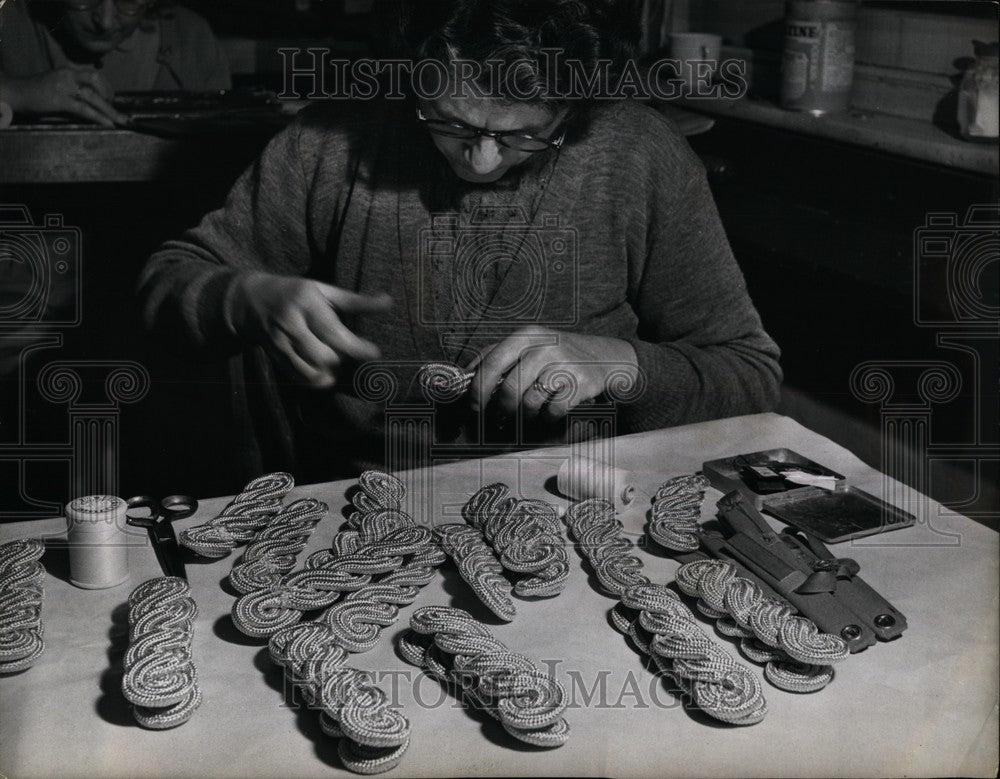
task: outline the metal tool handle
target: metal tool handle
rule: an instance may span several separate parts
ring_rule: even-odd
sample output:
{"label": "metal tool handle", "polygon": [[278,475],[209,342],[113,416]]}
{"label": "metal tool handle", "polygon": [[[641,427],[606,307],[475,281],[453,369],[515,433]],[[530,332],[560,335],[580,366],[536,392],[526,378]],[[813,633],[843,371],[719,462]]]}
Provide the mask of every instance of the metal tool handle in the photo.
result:
{"label": "metal tool handle", "polygon": [[176,494],[165,497],[160,503],[163,512],[167,521],[184,518],[193,515],[198,509],[199,504],[197,500],[191,496],[182,494]]}
{"label": "metal tool handle", "polygon": [[[128,525],[147,528],[153,527],[156,523],[159,516],[160,502],[154,497],[147,495],[138,495],[127,499],[126,522]],[[150,512],[148,516],[136,516],[131,512],[137,509],[146,509]]]}

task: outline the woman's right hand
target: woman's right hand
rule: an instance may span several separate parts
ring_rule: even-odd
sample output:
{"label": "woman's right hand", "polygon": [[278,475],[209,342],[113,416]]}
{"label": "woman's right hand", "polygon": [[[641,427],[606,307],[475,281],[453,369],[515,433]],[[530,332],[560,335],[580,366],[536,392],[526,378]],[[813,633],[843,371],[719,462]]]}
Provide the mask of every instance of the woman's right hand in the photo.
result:
{"label": "woman's right hand", "polygon": [[391,307],[393,300],[387,293],[374,297],[349,291],[317,281],[264,273],[248,273],[237,278],[232,294],[229,314],[233,329],[242,338],[265,348],[282,368],[314,387],[329,387],[336,383],[339,369],[345,361],[363,362],[380,358],[380,352],[376,345],[355,335],[343,322],[340,315],[361,315],[387,312]]}
{"label": "woman's right hand", "polygon": [[68,113],[108,127],[124,124],[129,120],[112,106],[114,91],[103,76],[91,68],[64,67],[29,77],[13,77],[0,74],[0,93],[15,113],[23,112],[41,114]]}

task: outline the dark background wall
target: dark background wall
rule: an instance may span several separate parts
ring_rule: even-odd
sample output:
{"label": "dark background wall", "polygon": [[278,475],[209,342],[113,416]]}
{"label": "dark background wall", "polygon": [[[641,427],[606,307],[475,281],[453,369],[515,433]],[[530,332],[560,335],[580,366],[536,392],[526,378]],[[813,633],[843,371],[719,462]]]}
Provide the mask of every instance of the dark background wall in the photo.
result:
{"label": "dark background wall", "polygon": [[[919,237],[931,214],[954,214],[957,235],[973,237],[981,251],[997,253],[997,181],[993,176],[968,173],[873,150],[729,119],[720,119],[710,132],[689,139],[706,162],[722,219],[766,327],[782,348],[785,382],[781,410],[847,447],[877,468],[883,465],[885,407],[865,400],[851,385],[852,373],[865,362],[910,362],[915,365],[894,367],[898,386],[891,404],[923,406],[913,370],[936,361],[953,363],[961,375],[961,388],[948,402],[930,404],[932,445],[956,450],[936,459],[925,488],[937,499],[972,513],[997,510],[998,462],[961,450],[964,446],[998,444],[998,340],[964,340],[970,351],[938,342],[942,334],[967,332],[949,306],[954,296],[946,265],[963,261],[957,253],[923,257]],[[995,307],[1000,281],[995,259],[979,279],[979,293]],[[962,227],[971,207],[985,204],[993,224]],[[919,320],[943,319],[960,326],[928,326]]]}

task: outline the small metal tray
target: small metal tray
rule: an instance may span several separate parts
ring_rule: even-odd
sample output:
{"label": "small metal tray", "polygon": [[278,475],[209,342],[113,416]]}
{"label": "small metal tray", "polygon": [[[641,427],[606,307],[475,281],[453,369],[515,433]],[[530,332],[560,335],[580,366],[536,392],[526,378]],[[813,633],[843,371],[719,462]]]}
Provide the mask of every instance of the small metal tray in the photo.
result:
{"label": "small metal tray", "polygon": [[810,486],[804,489],[770,495],[764,500],[764,511],[786,523],[814,535],[826,543],[835,544],[852,539],[885,532],[913,525],[915,520],[914,516],[895,507],[864,491],[851,486],[842,486],[832,491]]}
{"label": "small metal tray", "polygon": [[[737,490],[756,508],[790,525],[808,532],[826,543],[835,543],[910,526],[916,521],[914,517],[862,490],[848,485],[842,475],[787,448],[778,448],[704,462],[702,471],[713,487],[725,493]],[[785,488],[782,492],[758,493],[741,477],[741,469],[747,465],[768,465],[774,463],[789,466],[833,479],[833,490],[785,481]]]}
{"label": "small metal tray", "polygon": [[[761,494],[754,491],[752,487],[743,480],[740,474],[741,468],[747,464],[759,465],[777,462],[782,463],[815,473],[830,476],[835,480],[834,484],[838,487],[845,483],[844,476],[787,448],[777,448],[710,461],[703,464],[702,471],[713,487],[725,493],[738,489],[759,511],[764,509],[764,500],[776,493]],[[816,488],[806,485],[802,485],[786,482],[786,490],[782,494],[794,493]]]}

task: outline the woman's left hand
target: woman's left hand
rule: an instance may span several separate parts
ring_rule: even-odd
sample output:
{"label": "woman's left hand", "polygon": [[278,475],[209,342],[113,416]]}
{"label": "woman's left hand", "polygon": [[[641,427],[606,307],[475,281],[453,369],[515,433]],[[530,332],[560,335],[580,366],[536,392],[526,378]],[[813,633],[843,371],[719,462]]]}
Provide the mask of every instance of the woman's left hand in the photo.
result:
{"label": "woman's left hand", "polygon": [[631,344],[623,340],[604,336],[577,334],[540,327],[527,327],[485,350],[479,359],[468,368],[477,372],[470,389],[472,409],[477,412],[488,405],[502,418],[512,417],[520,406],[524,418],[532,418],[542,413],[555,419],[564,416],[570,409],[605,392],[611,379],[620,380],[626,377],[634,384],[638,375],[637,355]]}

